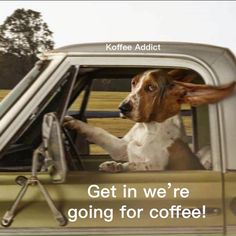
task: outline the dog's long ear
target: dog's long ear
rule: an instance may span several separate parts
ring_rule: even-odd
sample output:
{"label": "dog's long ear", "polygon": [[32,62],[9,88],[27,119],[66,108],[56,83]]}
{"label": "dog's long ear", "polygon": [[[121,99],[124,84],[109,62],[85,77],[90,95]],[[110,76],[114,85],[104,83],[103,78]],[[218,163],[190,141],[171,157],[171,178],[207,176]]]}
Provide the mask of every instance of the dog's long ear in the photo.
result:
{"label": "dog's long ear", "polygon": [[167,74],[174,80],[182,82],[189,82],[193,81],[193,80],[198,78],[200,79],[201,77],[195,72],[190,70],[182,69],[174,69],[167,72]]}
{"label": "dog's long ear", "polygon": [[236,83],[235,81],[229,84],[219,86],[215,86],[199,84],[186,83],[182,82],[175,81],[174,83],[180,86],[181,89],[180,100],[181,103],[188,103],[193,106],[197,106],[205,104],[210,104],[215,103],[221,100],[230,95],[233,91]]}

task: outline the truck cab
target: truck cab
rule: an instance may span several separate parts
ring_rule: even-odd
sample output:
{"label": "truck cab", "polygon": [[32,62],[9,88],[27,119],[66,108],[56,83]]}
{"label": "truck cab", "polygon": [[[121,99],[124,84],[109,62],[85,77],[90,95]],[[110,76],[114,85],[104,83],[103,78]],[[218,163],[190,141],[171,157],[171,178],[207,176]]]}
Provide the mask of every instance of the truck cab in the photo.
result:
{"label": "truck cab", "polygon": [[[74,235],[129,234],[157,235],[162,234],[213,234],[220,235],[236,233],[236,128],[235,124],[236,110],[236,93],[219,103],[195,108],[183,105],[181,115],[187,135],[187,141],[194,154],[206,146],[210,147],[211,155],[211,162],[207,170],[168,171],[117,173],[104,173],[99,171],[98,166],[111,158],[106,152],[77,133],[61,128],[66,166],[63,170],[66,177],[59,183],[52,182],[52,176],[47,168],[38,171],[38,177],[49,193],[55,204],[69,221],[64,227],[59,226],[51,214],[37,188],[30,186],[20,204],[14,219],[8,227],[0,226],[0,234],[8,234],[20,232],[37,234],[42,233]],[[14,201],[20,188],[15,181],[20,176],[30,176],[34,154],[43,141],[42,128],[45,114],[55,113],[61,127],[65,115],[70,115],[85,122],[104,128],[118,137],[122,137],[135,123],[119,118],[118,104],[130,92],[130,81],[133,76],[145,70],[156,68],[189,70],[196,72],[199,76],[195,83],[217,85],[236,81],[236,59],[229,49],[208,45],[185,43],[155,42],[116,42],[110,43],[80,44],[63,47],[43,54],[35,66],[1,102],[0,107],[0,214],[2,218]],[[187,209],[206,209],[200,218],[168,217],[151,218],[149,214],[151,209],[168,209],[178,204]],[[170,194],[163,198],[146,198],[142,191],[144,187],[153,188],[165,188],[170,192],[174,188],[187,188],[190,196],[184,199]],[[70,215],[70,209],[86,209],[91,211],[95,208],[104,209],[113,209],[113,216],[110,221],[98,216],[77,217]],[[105,198],[101,196],[92,199],[87,190],[93,185],[103,188],[116,188],[116,197]],[[124,205],[135,210],[141,206],[144,210],[140,218],[120,217],[120,208]],[[124,199],[123,193],[124,185],[137,190],[137,196]]]}

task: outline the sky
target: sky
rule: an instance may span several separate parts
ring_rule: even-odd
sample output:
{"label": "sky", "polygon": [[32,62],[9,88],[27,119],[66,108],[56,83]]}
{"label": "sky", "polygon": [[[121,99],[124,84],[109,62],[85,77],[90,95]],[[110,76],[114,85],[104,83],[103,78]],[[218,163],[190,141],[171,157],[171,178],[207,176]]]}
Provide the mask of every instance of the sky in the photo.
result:
{"label": "sky", "polygon": [[156,2],[151,1],[125,2],[109,2],[105,1],[101,2],[75,1],[0,1],[0,25],[17,8],[33,9],[42,13],[42,17],[54,34],[54,39],[56,47],[78,43],[97,42],[120,41],[173,41],[203,43],[226,47],[236,53],[236,32],[235,28],[236,20],[236,2],[228,2],[224,1],[220,2],[186,2],[188,1],[178,2],[162,1]]}

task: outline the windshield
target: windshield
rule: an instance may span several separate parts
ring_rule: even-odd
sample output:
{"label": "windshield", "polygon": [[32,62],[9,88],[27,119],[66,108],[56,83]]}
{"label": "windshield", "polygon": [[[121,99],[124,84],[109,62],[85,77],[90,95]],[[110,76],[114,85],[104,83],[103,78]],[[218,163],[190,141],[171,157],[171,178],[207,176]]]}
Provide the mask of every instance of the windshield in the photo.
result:
{"label": "windshield", "polygon": [[24,78],[21,82],[19,82],[17,86],[10,92],[0,104],[0,118],[2,118],[2,117],[8,110],[21,96],[33,83],[38,76],[47,68],[50,63],[50,61],[48,60],[41,60],[37,62],[33,68]]}

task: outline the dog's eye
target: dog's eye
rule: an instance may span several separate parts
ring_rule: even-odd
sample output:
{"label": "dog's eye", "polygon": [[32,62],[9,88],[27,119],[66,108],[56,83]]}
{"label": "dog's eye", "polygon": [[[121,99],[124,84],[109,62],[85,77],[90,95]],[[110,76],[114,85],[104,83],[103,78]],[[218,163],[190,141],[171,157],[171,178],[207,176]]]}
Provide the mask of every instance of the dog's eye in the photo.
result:
{"label": "dog's eye", "polygon": [[136,82],[133,80],[131,83],[132,86],[135,86]]}
{"label": "dog's eye", "polygon": [[145,90],[148,92],[152,92],[157,88],[153,85],[147,85]]}

